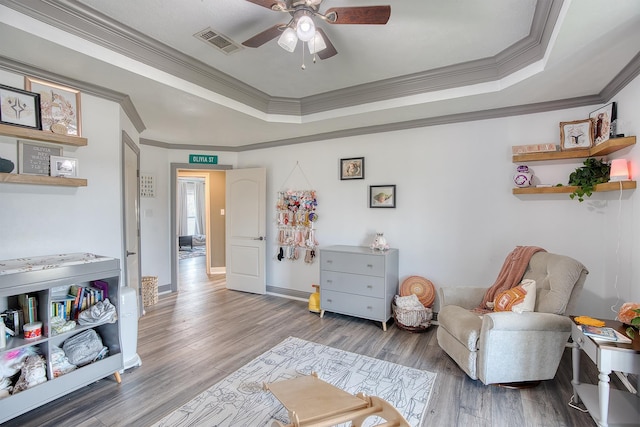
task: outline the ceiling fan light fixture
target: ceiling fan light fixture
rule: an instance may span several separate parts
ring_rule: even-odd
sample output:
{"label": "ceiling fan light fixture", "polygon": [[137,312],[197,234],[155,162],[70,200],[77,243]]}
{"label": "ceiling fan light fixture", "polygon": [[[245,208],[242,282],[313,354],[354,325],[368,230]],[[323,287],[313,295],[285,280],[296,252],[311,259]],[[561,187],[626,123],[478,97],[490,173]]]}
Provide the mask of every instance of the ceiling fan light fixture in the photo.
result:
{"label": "ceiling fan light fixture", "polygon": [[298,18],[296,24],[296,29],[297,37],[301,40],[307,42],[315,36],[316,32],[315,25],[311,17],[307,15],[303,15]]}
{"label": "ceiling fan light fixture", "polygon": [[316,31],[316,32],[313,38],[307,43],[309,51],[309,53],[313,55],[314,54],[323,50],[327,48],[327,46],[320,32]]}
{"label": "ceiling fan light fixture", "polygon": [[294,52],[297,45],[298,39],[297,34],[296,36],[296,31],[289,27],[288,26],[278,40],[278,44],[285,50],[289,52]]}

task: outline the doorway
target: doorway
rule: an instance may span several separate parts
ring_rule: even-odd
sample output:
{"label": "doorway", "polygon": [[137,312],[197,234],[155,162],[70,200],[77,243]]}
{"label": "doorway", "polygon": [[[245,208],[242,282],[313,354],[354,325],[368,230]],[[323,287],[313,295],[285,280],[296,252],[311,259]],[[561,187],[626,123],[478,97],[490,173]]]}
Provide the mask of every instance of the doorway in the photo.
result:
{"label": "doorway", "polygon": [[[181,266],[181,250],[182,248],[182,264],[190,269],[196,268],[200,271],[190,271],[189,275],[196,274],[204,277],[214,274],[222,274],[225,270],[225,171],[232,168],[227,165],[202,165],[171,163],[171,234],[172,238],[171,249],[171,292],[178,292],[182,276]],[[198,211],[203,204],[205,209]]]}

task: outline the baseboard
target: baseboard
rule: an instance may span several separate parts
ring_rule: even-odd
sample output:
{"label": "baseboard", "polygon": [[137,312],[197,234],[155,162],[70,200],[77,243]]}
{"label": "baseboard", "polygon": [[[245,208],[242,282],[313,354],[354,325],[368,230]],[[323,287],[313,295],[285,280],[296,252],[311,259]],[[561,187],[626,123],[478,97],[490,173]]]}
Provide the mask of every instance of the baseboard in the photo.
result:
{"label": "baseboard", "polygon": [[307,292],[278,287],[272,286],[267,286],[266,288],[267,294],[282,297],[304,301],[308,301],[311,292]]}

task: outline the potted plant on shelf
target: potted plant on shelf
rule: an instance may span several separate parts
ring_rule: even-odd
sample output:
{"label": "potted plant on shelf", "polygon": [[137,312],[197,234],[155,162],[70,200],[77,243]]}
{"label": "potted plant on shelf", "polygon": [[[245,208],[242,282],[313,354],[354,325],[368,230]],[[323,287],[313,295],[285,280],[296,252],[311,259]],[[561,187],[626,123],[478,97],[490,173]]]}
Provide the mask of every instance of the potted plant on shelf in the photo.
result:
{"label": "potted plant on shelf", "polygon": [[569,185],[579,187],[568,196],[573,200],[576,196],[579,202],[583,202],[585,196],[590,197],[597,184],[605,183],[609,181],[610,175],[610,164],[602,160],[594,158],[588,158],[583,161],[584,166],[578,168],[569,175]]}

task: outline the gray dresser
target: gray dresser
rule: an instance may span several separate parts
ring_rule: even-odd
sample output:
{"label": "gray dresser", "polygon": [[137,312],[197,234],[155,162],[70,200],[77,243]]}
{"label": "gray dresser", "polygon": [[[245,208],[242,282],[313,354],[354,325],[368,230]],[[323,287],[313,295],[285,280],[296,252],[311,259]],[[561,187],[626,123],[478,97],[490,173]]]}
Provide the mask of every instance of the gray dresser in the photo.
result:
{"label": "gray dresser", "polygon": [[391,306],[393,297],[398,293],[398,250],[393,248],[383,252],[374,251],[367,247],[349,246],[337,246],[320,248],[320,297],[321,319],[326,311],[349,315],[382,322],[383,331],[386,331],[386,323],[392,315]]}

